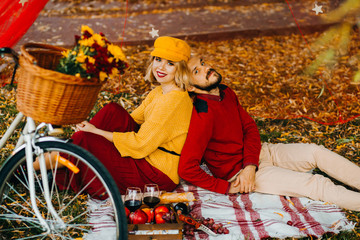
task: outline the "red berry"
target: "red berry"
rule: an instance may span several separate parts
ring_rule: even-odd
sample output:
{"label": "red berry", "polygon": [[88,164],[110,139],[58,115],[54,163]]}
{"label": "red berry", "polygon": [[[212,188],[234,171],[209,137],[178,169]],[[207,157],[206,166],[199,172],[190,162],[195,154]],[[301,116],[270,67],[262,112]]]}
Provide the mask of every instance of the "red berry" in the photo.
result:
{"label": "red berry", "polygon": [[218,225],[220,224],[213,224],[212,228],[216,231],[218,230],[220,226]]}
{"label": "red berry", "polygon": [[292,221],[288,221],[287,224],[291,226],[293,225],[293,222]]}
{"label": "red berry", "polygon": [[214,220],[215,219],[210,218],[209,223],[211,225],[213,225],[215,223]]}

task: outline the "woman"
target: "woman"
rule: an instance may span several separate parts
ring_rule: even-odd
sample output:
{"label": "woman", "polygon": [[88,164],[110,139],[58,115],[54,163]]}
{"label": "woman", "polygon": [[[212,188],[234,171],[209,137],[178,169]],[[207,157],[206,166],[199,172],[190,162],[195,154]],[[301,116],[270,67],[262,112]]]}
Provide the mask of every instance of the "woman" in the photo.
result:
{"label": "woman", "polygon": [[[190,76],[186,63],[190,57],[190,48],[184,40],[164,36],[157,39],[154,44],[154,49],[151,53],[151,61],[145,76],[146,80],[156,80],[160,85],[151,91],[139,107],[130,114],[118,104],[110,103],[100,110],[89,122],[85,121],[77,125],[77,131],[72,137],[73,143],[86,149],[101,161],[110,172],[123,195],[126,191],[126,187],[135,186],[142,188],[146,183],[157,183],[161,190],[171,191],[179,184],[178,168],[179,156],[186,138],[192,111],[192,102],[187,92],[184,90]],[[100,183],[94,181],[87,189],[88,193],[96,192]],[[76,181],[72,181],[72,187],[76,190]]]}

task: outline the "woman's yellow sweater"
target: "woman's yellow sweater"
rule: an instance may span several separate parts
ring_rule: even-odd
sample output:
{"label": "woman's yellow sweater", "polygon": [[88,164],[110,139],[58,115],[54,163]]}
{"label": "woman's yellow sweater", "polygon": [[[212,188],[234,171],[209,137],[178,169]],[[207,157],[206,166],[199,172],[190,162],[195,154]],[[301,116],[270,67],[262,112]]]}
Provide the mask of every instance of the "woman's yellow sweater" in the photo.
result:
{"label": "woman's yellow sweater", "polygon": [[136,122],[141,125],[138,132],[127,132],[123,133],[117,132],[113,132],[113,140],[116,147],[123,157],[131,157],[135,159],[140,159],[144,158],[152,165],[167,175],[174,183],[179,184],[178,170],[179,156],[167,152],[159,149],[159,147],[180,154],[186,139],[193,106],[187,91],[172,91],[163,95],[161,85],[151,91],[139,107],[133,111],[131,115]]}

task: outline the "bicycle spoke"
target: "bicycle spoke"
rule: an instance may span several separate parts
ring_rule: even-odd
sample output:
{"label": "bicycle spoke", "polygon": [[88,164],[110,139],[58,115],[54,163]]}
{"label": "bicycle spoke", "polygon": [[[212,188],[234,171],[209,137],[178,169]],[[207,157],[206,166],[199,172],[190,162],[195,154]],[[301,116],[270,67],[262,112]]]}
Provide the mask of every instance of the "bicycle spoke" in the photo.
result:
{"label": "bicycle spoke", "polygon": [[[12,204],[9,205],[13,205],[18,206],[28,212],[33,214],[34,215],[32,211],[31,212],[30,208],[26,208],[25,206],[18,203],[19,202],[13,199],[13,198],[8,195],[5,195],[5,197],[9,199],[11,202],[12,200]],[[31,206],[31,205],[26,199],[22,197],[22,195],[17,192],[13,187],[14,186],[12,186],[8,184],[9,187],[12,188],[12,189],[20,198],[22,200],[29,206]],[[3,208],[9,211],[9,209],[5,208],[2,205],[1,207]]]}
{"label": "bicycle spoke", "polygon": [[[13,184],[9,184],[7,181],[6,183],[11,189],[12,190],[24,201],[27,203],[30,203],[22,197],[22,193],[21,195],[17,190],[16,191]],[[29,191],[30,191],[29,186],[29,185],[24,183],[24,182],[19,179],[20,183],[21,183],[22,187],[24,187]],[[43,206],[47,205],[37,196],[36,195],[36,200],[38,200]],[[26,182],[28,182],[27,180]]]}
{"label": "bicycle spoke", "polygon": [[[58,204],[58,205],[60,209],[61,203],[60,197],[59,195],[58,188],[56,186],[56,180],[55,182],[57,174],[58,161],[56,161],[55,168],[52,168],[52,162],[49,160],[51,164],[51,169],[50,169],[52,173],[53,177],[51,185],[51,191],[50,189],[51,193],[50,194],[52,197],[55,189]],[[51,155],[50,153],[49,156]]]}
{"label": "bicycle spoke", "polygon": [[[63,235],[57,234],[53,234],[56,236],[61,237],[61,239],[74,239],[70,236],[68,237]],[[68,234],[67,233],[67,235],[68,235]]]}
{"label": "bicycle spoke", "polygon": [[78,227],[78,226],[89,227],[93,227],[93,224],[68,224],[68,227],[70,227],[83,230],[88,231],[90,230],[86,229]]}
{"label": "bicycle spoke", "polygon": [[29,223],[38,223],[39,221],[38,219],[31,217],[26,217],[18,215],[12,214],[5,215],[7,214],[3,215],[6,217],[2,218],[2,219],[6,220],[15,221],[25,221]]}
{"label": "bicycle spoke", "polygon": [[22,238],[16,238],[19,240],[36,239],[40,239],[38,238],[42,236],[41,240],[42,238],[43,240],[46,236],[47,238],[47,236],[43,234],[38,234],[40,235],[36,235]]}
{"label": "bicycle spoke", "polygon": [[[25,217],[17,215],[15,217],[14,214],[10,214],[2,218],[0,218],[6,221],[15,221],[16,223],[20,221],[23,223],[23,227],[14,227],[14,225],[12,225],[11,229],[1,229],[0,232],[14,231],[14,230],[18,231],[25,230],[29,231],[31,229],[42,229],[42,226],[39,224],[39,220],[37,218],[29,217]],[[29,226],[30,225],[32,226]]]}
{"label": "bicycle spoke", "polygon": [[86,188],[94,181],[96,177],[92,177],[94,178],[86,184],[73,198],[70,202],[59,211],[59,216],[72,202],[76,199],[77,199],[78,196],[84,193],[85,193]]}
{"label": "bicycle spoke", "polygon": [[[21,172],[24,179],[25,179],[26,183],[27,186],[28,184],[28,178],[26,177],[28,177],[26,172],[24,171],[23,167],[19,166]],[[22,182],[20,178],[19,177],[15,175],[15,176],[18,180]]]}
{"label": "bicycle spoke", "polygon": [[[22,205],[17,203],[17,202],[13,200],[15,203],[16,204],[10,204],[11,206],[15,206],[16,208],[16,206],[21,208],[27,212],[30,213],[35,216],[32,211],[28,208],[26,208],[26,207]],[[0,208],[8,212],[13,213],[11,210],[6,207],[1,206]],[[11,197],[10,199],[12,200]],[[1,215],[3,215],[2,213]]]}
{"label": "bicycle spoke", "polygon": [[[66,189],[65,193],[66,197],[71,187],[71,183],[73,180],[75,175],[72,171],[71,174],[71,176],[69,180],[65,189]],[[75,165],[78,166],[79,162],[79,160],[77,160]]]}
{"label": "bicycle spoke", "polygon": [[[2,229],[1,228],[0,233],[2,232],[6,232],[10,230],[12,231],[15,230],[20,231],[24,230],[28,230],[30,228],[27,226],[25,227],[19,227],[15,229],[14,228],[10,229]],[[31,227],[34,228],[36,227]]]}
{"label": "bicycle spoke", "polygon": [[67,223],[72,223],[72,222],[77,220],[78,219],[82,217],[91,211],[88,210],[86,211],[74,218]]}
{"label": "bicycle spoke", "polygon": [[79,227],[77,226],[81,226],[91,228],[93,227],[92,224],[80,224],[76,225],[71,224],[67,226],[71,229],[75,229],[79,230],[83,232],[89,233],[92,231],[90,230],[85,228]]}

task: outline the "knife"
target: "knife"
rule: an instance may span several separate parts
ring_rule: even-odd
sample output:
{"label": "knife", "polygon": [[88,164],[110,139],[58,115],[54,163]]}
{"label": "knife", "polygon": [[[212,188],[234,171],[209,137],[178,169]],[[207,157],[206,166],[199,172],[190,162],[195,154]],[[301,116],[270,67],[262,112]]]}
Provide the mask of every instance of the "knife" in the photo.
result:
{"label": "knife", "polygon": [[186,215],[179,214],[179,220],[186,222],[187,224],[194,225],[196,229],[202,230],[204,232],[212,236],[217,236],[217,234],[204,225],[198,222],[192,218],[190,217],[184,216]]}

